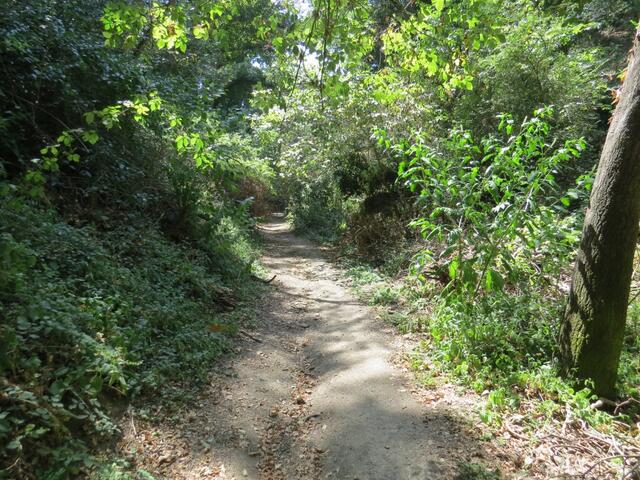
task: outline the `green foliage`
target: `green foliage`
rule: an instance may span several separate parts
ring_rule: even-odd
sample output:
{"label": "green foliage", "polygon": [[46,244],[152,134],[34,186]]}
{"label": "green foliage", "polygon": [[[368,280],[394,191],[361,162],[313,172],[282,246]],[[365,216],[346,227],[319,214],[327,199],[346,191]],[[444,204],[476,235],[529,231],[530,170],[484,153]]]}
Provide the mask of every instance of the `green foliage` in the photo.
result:
{"label": "green foliage", "polygon": [[[534,429],[542,422],[565,419],[568,409],[573,416],[585,420],[594,426],[609,428],[614,418],[608,413],[593,409],[592,404],[597,398],[589,388],[577,387],[565,379],[559,377],[552,362],[561,309],[557,300],[532,292],[525,296],[493,292],[472,305],[459,293],[435,301],[427,318],[423,320],[428,337],[413,354],[413,365],[430,383],[441,377],[464,384],[486,397],[479,411],[481,420],[492,426],[501,425],[505,415],[516,411],[527,412],[527,425]],[[634,341],[626,347],[621,364],[621,390],[631,393],[637,383],[637,363],[633,357],[638,342]],[[415,313],[399,312],[415,318]]]}
{"label": "green foliage", "polygon": [[[610,70],[617,56],[607,56],[604,50],[607,44],[597,45],[583,40],[598,27],[595,23],[540,11],[528,5],[507,5],[508,16],[518,16],[520,20],[503,28],[504,40],[500,47],[484,53],[478,60],[475,82],[477,88],[455,105],[455,116],[477,135],[487,135],[495,124],[495,113],[507,111],[513,114],[517,122],[521,122],[535,109],[543,105],[554,105],[556,113],[554,130],[560,141],[583,137],[589,146],[601,145],[606,127],[602,119],[610,109],[609,101],[606,95],[606,72]],[[585,165],[590,166],[598,156],[598,147],[588,151],[584,161],[568,170],[580,172]]]}
{"label": "green foliage", "polygon": [[92,473],[92,479],[97,480],[156,480],[156,477],[144,470],[137,470],[134,475],[131,472],[130,466],[127,462],[121,461],[115,461],[117,462],[103,464],[98,467],[97,470]]}
{"label": "green foliage", "polygon": [[[426,385],[435,385],[443,381],[454,381],[474,390],[485,398],[478,408],[479,418],[491,427],[500,427],[506,415],[516,412],[526,415],[525,427],[537,429],[541,423],[564,420],[569,409],[572,415],[598,427],[609,428],[614,418],[608,413],[594,409],[591,405],[597,398],[589,388],[578,388],[569,381],[559,377],[552,361],[561,309],[556,299],[542,297],[537,291],[526,296],[495,292],[484,296],[477,302],[470,304],[462,293],[451,294],[444,298],[435,298],[427,308],[416,300],[403,304],[399,311],[383,313],[383,317],[396,325],[401,332],[414,331],[427,332],[427,337],[412,354],[412,364]],[[635,346],[625,352],[622,371],[634,370],[634,375],[626,376],[621,388],[627,389],[635,385],[637,371],[630,355]]]}
{"label": "green foliage", "polygon": [[[423,270],[427,262],[445,262],[451,286],[477,292],[481,287],[489,291],[502,290],[506,281],[515,282],[535,273],[546,275],[555,274],[570,258],[578,238],[573,219],[564,222],[561,216],[569,201],[566,197],[560,198],[555,178],[566,164],[577,158],[584,147],[584,141],[567,141],[559,148],[550,136],[551,109],[540,109],[532,118],[525,120],[515,133],[513,117],[502,115],[499,130],[505,133],[503,137],[488,137],[479,142],[474,141],[470,133],[455,129],[439,149],[431,147],[420,136],[412,143],[405,141],[393,146],[382,132],[378,132],[379,143],[390,148],[404,159],[399,166],[400,176],[411,190],[417,193],[416,203],[421,210],[429,213],[411,222],[427,241],[437,241],[441,249],[437,256],[426,250],[417,256],[417,271],[424,280]],[[542,255],[545,259],[543,272],[537,264]]]}
{"label": "green foliage", "polygon": [[618,375],[619,379],[618,386],[621,397],[634,397],[640,394],[638,387],[640,383],[640,343],[640,303],[635,293],[632,297],[630,301],[627,318],[627,323],[623,347]]}
{"label": "green foliage", "polygon": [[559,308],[535,296],[515,296],[504,293],[482,296],[474,305],[466,301],[463,294],[450,296],[436,305],[428,324],[429,339],[426,345],[430,352],[429,356],[435,368],[450,371],[468,383],[472,383],[478,391],[508,383],[521,371],[531,370],[549,362],[554,348]]}
{"label": "green foliage", "polygon": [[[559,288],[577,241],[577,232],[611,107],[605,90],[617,88],[638,7],[629,2],[434,1],[401,5],[392,2],[312,1],[308,12],[272,0],[167,2],[10,0],[0,6],[0,49],[4,67],[0,75],[0,301],[0,362],[3,409],[0,415],[0,456],[15,477],[70,478],[93,468],[99,478],[149,478],[145,471],[130,475],[124,463],[95,466],[89,450],[117,431],[106,402],[154,393],[177,372],[204,380],[206,366],[229,346],[223,335],[207,330],[212,318],[232,325],[239,312],[222,314],[225,297],[245,289],[257,255],[252,237],[254,202],[266,202],[272,191],[297,229],[324,240],[342,238],[346,249],[375,262],[378,269],[355,267],[353,280],[370,303],[377,305],[400,330],[425,332],[429,338],[416,357],[416,367],[455,378],[488,395],[483,420],[496,425],[502,413],[538,395],[537,415],[551,419],[565,405],[593,423],[607,421],[589,408],[591,394],[558,379],[550,365],[559,307]],[[630,331],[622,365],[623,391],[632,395],[638,376],[636,330]],[[421,283],[405,289],[385,275],[405,272],[412,256]],[[491,479],[491,474],[471,464],[466,476]]]}
{"label": "green foliage", "polygon": [[[41,475],[62,478],[90,464],[87,447],[79,438],[99,442],[118,431],[104,402],[105,397],[161,393],[164,384],[187,373],[195,382],[206,379],[209,364],[229,347],[223,334],[210,332],[208,326],[221,315],[220,295],[225,295],[222,278],[245,283],[255,256],[253,247],[246,242],[248,225],[237,221],[242,217],[221,213],[218,226],[212,233],[210,244],[201,249],[176,245],[165,239],[154,225],[138,219],[104,232],[90,226],[73,227],[51,212],[30,206],[17,199],[9,199],[14,207],[1,210],[2,239],[1,250],[12,268],[3,270],[3,315],[6,319],[0,335],[3,347],[2,374],[7,380],[1,386],[5,405],[0,433],[5,447],[0,454],[8,466],[17,460],[16,472],[33,470]],[[236,266],[245,261],[244,275]],[[234,278],[228,277],[233,264]]]}
{"label": "green foliage", "polygon": [[[252,288],[249,280],[257,255],[247,185],[268,192],[272,170],[260,157],[248,130],[246,101],[261,73],[250,63],[264,50],[255,35],[262,13],[276,14],[276,7],[268,0],[237,3],[200,2],[196,5],[155,3],[143,8],[130,2],[13,0],[0,5],[0,52],[6,63],[1,76],[0,167],[0,298],[2,306],[0,332],[0,466],[2,478],[76,478],[98,468],[104,478],[126,478],[126,466],[98,467],[92,453],[96,446],[107,444],[118,429],[110,406],[165,393],[173,378],[193,378],[192,389],[207,377],[208,365],[229,348],[228,338],[208,328],[215,322],[228,324],[231,335],[245,307],[225,313]],[[143,471],[134,478],[149,478]]]}
{"label": "green foliage", "polygon": [[449,94],[456,89],[473,90],[473,53],[489,46],[495,46],[504,38],[498,29],[502,20],[499,14],[501,6],[500,2],[471,0],[463,3],[441,0],[420,5],[416,13],[409,18],[401,20],[398,28],[389,27],[383,38],[384,50],[391,68],[398,67],[408,74],[409,78],[435,78],[443,92]]}
{"label": "green foliage", "polygon": [[[149,33],[158,49],[175,50],[185,54],[188,44],[195,39],[203,41],[213,40],[223,43],[229,40],[228,33],[242,18],[242,9],[233,1],[194,1],[194,5],[166,4],[159,2],[152,2],[150,6],[133,5],[120,1],[107,3],[101,18],[105,45],[109,47],[139,48],[146,39],[145,35]],[[259,8],[264,8],[264,3],[256,2]]]}
{"label": "green foliage", "polygon": [[[45,192],[44,187],[46,183],[48,172],[60,172],[60,164],[63,159],[69,162],[76,163],[80,161],[80,156],[77,152],[80,145],[87,151],[89,145],[95,145],[100,139],[98,132],[92,128],[79,127],[62,131],[56,139],[56,143],[48,145],[40,149],[40,157],[32,158],[31,162],[33,167],[26,172],[24,178],[29,195],[33,197],[42,197]],[[138,95],[131,101],[124,101],[117,105],[109,106],[97,111],[86,112],[83,116],[86,124],[90,127],[98,124],[109,130],[120,124],[121,119],[127,115],[131,115],[136,121],[143,124],[150,113],[160,109],[161,101],[155,92],[151,92],[148,96]]]}
{"label": "green foliage", "polygon": [[399,288],[390,287],[390,286],[383,285],[376,288],[372,291],[371,296],[370,303],[373,305],[390,305],[399,303],[400,292]]}

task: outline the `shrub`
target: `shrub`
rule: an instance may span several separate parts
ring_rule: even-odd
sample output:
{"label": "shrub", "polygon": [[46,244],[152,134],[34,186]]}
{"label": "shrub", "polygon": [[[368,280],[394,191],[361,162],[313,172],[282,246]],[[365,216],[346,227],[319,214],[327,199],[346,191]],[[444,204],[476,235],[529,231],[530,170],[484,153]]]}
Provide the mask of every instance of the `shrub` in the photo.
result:
{"label": "shrub", "polygon": [[[0,325],[1,369],[0,459],[15,475],[42,478],[69,478],[92,463],[89,448],[118,432],[110,415],[108,399],[129,398],[153,392],[161,393],[163,385],[187,374],[193,381],[192,386],[205,379],[212,361],[229,348],[224,334],[212,332],[209,328],[214,319],[224,322],[220,295],[228,295],[222,282],[245,283],[256,254],[248,238],[248,223],[237,223],[242,213],[231,216],[222,213],[218,225],[202,248],[172,242],[162,235],[157,225],[140,218],[101,231],[90,225],[72,226],[48,208],[31,204],[15,197],[5,197],[0,214],[0,291],[3,321]],[[232,265],[245,267],[233,270]]]}
{"label": "shrub", "polygon": [[[545,276],[556,274],[561,266],[568,263],[578,238],[575,218],[570,216],[565,221],[566,209],[571,203],[570,197],[561,195],[555,178],[565,165],[579,156],[585,144],[580,140],[567,142],[558,147],[550,136],[551,128],[548,122],[553,110],[546,108],[537,111],[514,132],[514,121],[510,115],[502,115],[499,130],[505,134],[501,137],[487,137],[478,143],[466,130],[454,130],[441,148],[432,147],[418,135],[414,141],[404,141],[393,145],[381,130],[377,133],[380,144],[392,149],[404,160],[400,164],[400,176],[417,195],[416,204],[423,214],[412,222],[426,241],[435,242],[439,250],[436,254],[427,248],[416,256],[416,267],[420,276],[427,262],[437,262],[447,270],[451,286],[477,293],[481,289],[490,291],[502,289],[506,281],[514,282],[527,281],[538,274]],[[571,195],[579,198],[578,190],[571,190]]]}

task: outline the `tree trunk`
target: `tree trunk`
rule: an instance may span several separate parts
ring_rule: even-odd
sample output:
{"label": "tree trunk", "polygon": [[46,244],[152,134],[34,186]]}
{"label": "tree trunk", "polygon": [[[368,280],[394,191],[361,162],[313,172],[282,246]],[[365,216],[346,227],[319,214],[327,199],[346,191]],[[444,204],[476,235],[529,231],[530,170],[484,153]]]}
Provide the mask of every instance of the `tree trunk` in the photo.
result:
{"label": "tree trunk", "polygon": [[640,216],[640,52],[638,41],[640,30],[638,30],[620,97],[602,152],[584,223],[580,248],[577,257],[567,306],[559,338],[560,355],[564,375],[573,375],[582,381],[593,380],[596,395],[614,397],[617,371],[623,341],[634,253],[637,241]]}

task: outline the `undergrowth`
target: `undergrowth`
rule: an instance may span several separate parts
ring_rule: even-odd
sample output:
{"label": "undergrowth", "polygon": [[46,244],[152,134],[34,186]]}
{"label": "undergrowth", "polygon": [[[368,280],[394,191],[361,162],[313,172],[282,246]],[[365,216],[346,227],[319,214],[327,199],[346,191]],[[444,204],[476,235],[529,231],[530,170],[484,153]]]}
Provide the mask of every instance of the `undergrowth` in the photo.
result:
{"label": "undergrowth", "polygon": [[[428,387],[448,382],[459,384],[481,395],[484,399],[478,412],[481,421],[498,430],[507,416],[518,412],[525,413],[524,423],[531,432],[545,423],[565,420],[569,408],[573,417],[586,421],[589,425],[606,430],[612,429],[615,421],[633,424],[637,419],[637,411],[631,408],[615,415],[591,407],[597,398],[588,388],[578,386],[559,376],[553,360],[562,311],[562,301],[534,288],[526,292],[514,291],[489,292],[475,297],[455,290],[447,295],[435,295],[443,288],[433,283],[423,284],[412,278],[386,274],[363,263],[346,262],[347,273],[356,294],[371,305],[378,305],[381,318],[392,324],[402,333],[416,333],[420,342],[410,356],[411,365],[421,382]],[[620,368],[618,389],[622,398],[638,396],[637,386],[640,382],[640,371],[637,353],[640,348],[637,332],[640,307],[633,303]]]}
{"label": "undergrowth", "polygon": [[[96,464],[90,450],[119,432],[113,415],[129,400],[151,396],[162,397],[174,381],[189,377],[191,388],[206,379],[215,359],[230,349],[227,335],[235,330],[235,321],[248,307],[242,307],[257,286],[247,280],[258,254],[243,212],[225,211],[196,242],[175,243],[167,238],[154,223],[134,215],[125,223],[120,221],[99,225],[70,223],[52,209],[7,196],[0,212],[0,287],[2,305],[0,329],[0,438],[2,462],[10,467],[0,473],[0,478],[74,478],[91,470]],[[211,324],[230,324],[224,333],[211,331]],[[238,307],[232,314],[224,311],[231,301]]]}

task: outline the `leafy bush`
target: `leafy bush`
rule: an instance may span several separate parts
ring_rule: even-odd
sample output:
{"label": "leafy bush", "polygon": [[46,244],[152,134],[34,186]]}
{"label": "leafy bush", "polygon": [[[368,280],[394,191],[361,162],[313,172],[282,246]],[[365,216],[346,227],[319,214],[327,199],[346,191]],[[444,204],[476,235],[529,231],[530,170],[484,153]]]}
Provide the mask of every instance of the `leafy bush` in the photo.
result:
{"label": "leafy bush", "polygon": [[516,296],[506,293],[495,293],[479,297],[476,302],[470,302],[461,294],[452,294],[437,304],[427,323],[429,339],[425,346],[429,352],[429,359],[437,370],[449,371],[467,383],[472,383],[478,391],[507,384],[515,378],[519,372],[533,370],[549,362],[554,350],[560,309],[555,303],[536,296]]}
{"label": "leafy bush", "polygon": [[[3,267],[0,279],[3,323],[0,327],[2,412],[0,420],[1,461],[19,476],[35,475],[39,478],[69,478],[91,463],[88,447],[117,432],[105,399],[162,392],[162,386],[188,373],[194,381],[205,379],[211,362],[229,347],[225,336],[208,329],[215,318],[220,320],[224,297],[230,294],[222,281],[245,282],[256,254],[248,240],[248,225],[236,222],[241,214],[231,217],[223,213],[210,241],[215,243],[215,250],[175,244],[163,237],[157,226],[140,219],[102,232],[91,226],[72,226],[48,209],[32,205],[14,197],[6,197],[0,213],[0,249]],[[230,264],[245,265],[244,270],[235,268],[233,279],[228,276]]]}
{"label": "leafy bush", "polygon": [[502,289],[506,280],[516,282],[535,274],[552,275],[568,262],[578,239],[575,217],[562,218],[571,200],[560,194],[555,178],[565,165],[578,157],[584,146],[584,141],[568,141],[560,148],[550,136],[552,109],[539,109],[532,118],[525,120],[517,131],[513,132],[513,118],[503,114],[499,129],[505,133],[502,138],[488,137],[477,143],[465,130],[454,130],[440,149],[432,147],[418,136],[414,142],[405,141],[393,146],[382,131],[378,132],[379,143],[393,150],[404,159],[400,164],[400,173],[409,188],[418,194],[416,202],[421,211],[429,213],[413,221],[425,240],[438,243],[440,250],[436,256],[428,249],[416,257],[419,275],[426,262],[444,262],[451,286],[477,292],[482,288],[490,291]]}
{"label": "leafy bush", "polygon": [[[587,144],[594,147],[602,143],[606,129],[602,116],[611,108],[606,94],[607,82],[604,73],[611,68],[615,68],[616,55],[607,56],[604,43],[597,46],[592,42],[583,41],[599,26],[585,18],[579,19],[551,12],[545,12],[527,2],[514,2],[506,8],[507,18],[518,18],[517,22],[501,26],[505,38],[499,47],[487,52],[477,59],[476,87],[455,106],[455,118],[459,119],[479,137],[490,134],[496,123],[495,113],[509,111],[519,124],[534,110],[543,105],[555,105],[556,115],[554,131],[561,142],[575,138],[585,138]],[[598,149],[587,151],[588,162],[570,170],[579,171],[592,163],[597,157]]]}
{"label": "leafy bush", "polygon": [[372,291],[371,296],[370,303],[373,305],[387,305],[398,304],[400,297],[400,288],[383,285],[376,288]]}

